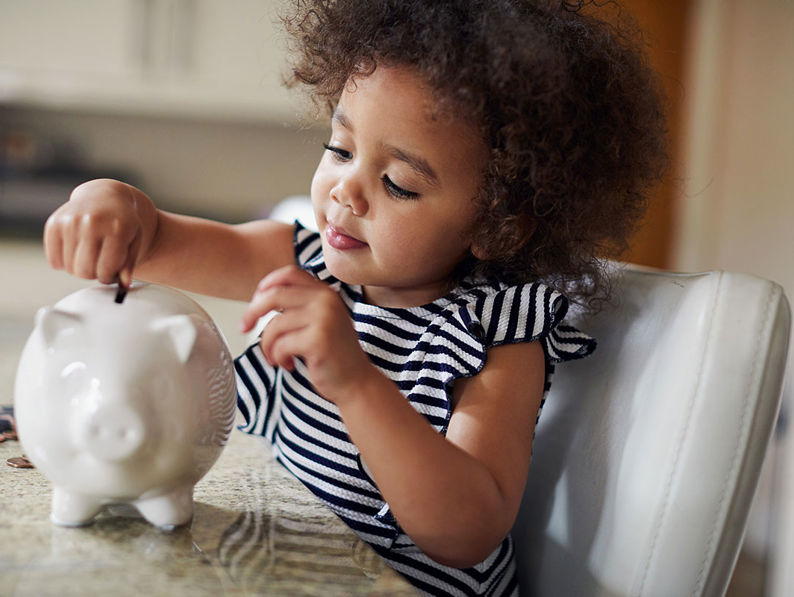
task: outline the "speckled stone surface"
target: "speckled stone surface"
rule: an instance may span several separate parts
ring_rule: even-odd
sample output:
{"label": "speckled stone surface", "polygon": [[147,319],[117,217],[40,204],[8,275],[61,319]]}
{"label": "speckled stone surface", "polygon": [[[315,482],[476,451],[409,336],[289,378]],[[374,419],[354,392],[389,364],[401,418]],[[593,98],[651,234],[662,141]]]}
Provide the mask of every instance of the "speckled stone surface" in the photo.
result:
{"label": "speckled stone surface", "polygon": [[217,463],[195,487],[193,522],[168,533],[149,525],[128,507],[101,514],[92,525],[80,528],[62,528],[49,523],[51,485],[37,469],[13,469],[6,464],[6,459],[23,454],[19,441],[0,443],[0,596],[155,596],[253,595],[296,596],[411,596],[416,594],[409,584],[391,569],[287,471],[272,459],[264,439],[235,432]]}

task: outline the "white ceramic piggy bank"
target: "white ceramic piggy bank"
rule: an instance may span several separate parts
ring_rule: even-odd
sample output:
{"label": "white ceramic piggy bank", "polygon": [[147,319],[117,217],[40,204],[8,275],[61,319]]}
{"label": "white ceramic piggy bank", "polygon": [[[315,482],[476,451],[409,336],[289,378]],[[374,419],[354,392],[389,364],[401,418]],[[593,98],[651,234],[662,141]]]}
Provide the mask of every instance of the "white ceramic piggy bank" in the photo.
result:
{"label": "white ceramic piggy bank", "polygon": [[205,311],[186,295],[165,287],[135,282],[122,304],[115,303],[115,287],[85,288],[66,297],[53,306],[40,309],[36,316],[36,325],[22,353],[15,384],[15,408],[19,436],[28,457],[53,484],[52,522],[66,526],[78,526],[91,522],[105,504],[133,504],[149,522],[166,529],[188,522],[192,518],[193,487],[219,457],[233,426],[236,398],[233,365],[225,340]]}

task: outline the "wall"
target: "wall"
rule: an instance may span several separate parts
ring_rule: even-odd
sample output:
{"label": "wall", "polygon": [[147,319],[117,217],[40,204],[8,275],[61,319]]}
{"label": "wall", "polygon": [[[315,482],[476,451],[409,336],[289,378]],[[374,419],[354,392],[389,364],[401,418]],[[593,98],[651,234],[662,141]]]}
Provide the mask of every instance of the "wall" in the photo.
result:
{"label": "wall", "polygon": [[[684,167],[682,171],[673,267],[687,271],[724,269],[751,273],[781,283],[790,299],[794,298],[794,167],[794,3],[789,0],[700,0],[693,8],[690,73],[685,84],[686,102]],[[768,528],[772,555],[765,594],[782,597],[794,586],[794,440],[791,431],[777,438],[772,454],[779,453],[779,462],[769,462],[758,501],[773,499],[779,507],[766,516],[757,511],[748,539],[752,542]],[[789,381],[783,398],[791,409],[791,374],[794,357],[789,351]]]}
{"label": "wall", "polygon": [[[660,81],[667,96],[667,115],[669,148],[671,159],[676,164],[680,158],[682,141],[681,111],[685,98],[682,92],[682,83],[687,58],[687,26],[690,20],[691,0],[623,0],[622,5],[637,22],[642,31],[650,63],[659,75]],[[648,210],[642,223],[631,240],[630,252],[622,258],[630,262],[664,269],[670,266],[673,207],[678,189],[675,171],[672,167],[649,197]]]}

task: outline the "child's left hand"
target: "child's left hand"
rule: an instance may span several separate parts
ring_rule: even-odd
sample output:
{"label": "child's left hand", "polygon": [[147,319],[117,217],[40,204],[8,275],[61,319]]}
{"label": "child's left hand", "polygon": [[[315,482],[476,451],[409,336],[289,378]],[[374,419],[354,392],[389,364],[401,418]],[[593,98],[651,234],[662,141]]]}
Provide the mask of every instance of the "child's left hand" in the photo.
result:
{"label": "child's left hand", "polygon": [[350,390],[366,376],[378,371],[361,348],[349,314],[341,299],[335,291],[296,266],[287,266],[274,271],[260,281],[241,322],[241,331],[249,332],[259,318],[271,311],[280,312],[264,328],[260,341],[263,354],[270,364],[293,370],[295,357],[301,358],[307,366],[310,378],[318,393],[335,403],[351,394]]}

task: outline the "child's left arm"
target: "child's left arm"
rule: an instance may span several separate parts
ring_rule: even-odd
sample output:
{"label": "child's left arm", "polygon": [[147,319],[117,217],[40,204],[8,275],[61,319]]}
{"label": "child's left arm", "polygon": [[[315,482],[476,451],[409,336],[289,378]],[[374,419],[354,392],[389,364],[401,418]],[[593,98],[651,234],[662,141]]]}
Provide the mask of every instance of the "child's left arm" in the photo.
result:
{"label": "child's left arm", "polygon": [[535,420],[542,396],[545,373],[544,355],[538,342],[507,345],[490,349],[485,367],[474,377],[456,380],[453,399],[455,405],[446,437],[439,434],[417,413],[392,382],[373,365],[360,346],[348,314],[340,298],[331,288],[292,266],[275,272],[262,281],[243,320],[243,328],[248,330],[259,316],[273,309],[283,312],[266,326],[260,342],[268,361],[291,369],[293,356],[303,358],[317,391],[338,406],[351,437],[400,526],[424,552],[441,563],[460,568],[471,566],[485,559],[510,530],[519,507],[528,471]]}

